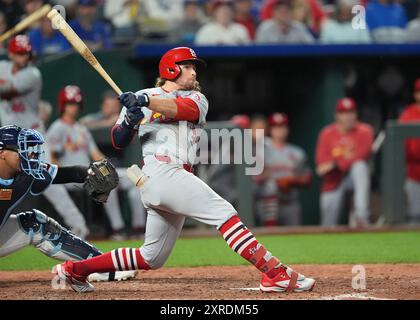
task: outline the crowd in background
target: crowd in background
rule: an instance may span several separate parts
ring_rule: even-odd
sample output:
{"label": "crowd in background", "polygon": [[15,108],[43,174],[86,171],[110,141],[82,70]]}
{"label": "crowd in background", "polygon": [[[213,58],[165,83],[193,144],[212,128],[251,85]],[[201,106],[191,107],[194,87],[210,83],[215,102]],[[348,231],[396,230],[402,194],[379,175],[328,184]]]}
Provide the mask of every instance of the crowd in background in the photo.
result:
{"label": "crowd in background", "polygon": [[[63,6],[66,10],[66,19],[79,36],[87,43],[92,50],[128,46],[139,41],[143,43],[167,43],[183,45],[227,45],[266,44],[302,44],[321,43],[328,44],[359,43],[420,43],[419,0],[244,0],[50,0],[0,0],[0,34],[11,27],[46,3]],[[70,48],[69,44],[51,25],[50,21],[46,18],[33,25],[28,32],[38,55],[64,52]],[[364,10],[360,10],[357,5],[363,6]]]}

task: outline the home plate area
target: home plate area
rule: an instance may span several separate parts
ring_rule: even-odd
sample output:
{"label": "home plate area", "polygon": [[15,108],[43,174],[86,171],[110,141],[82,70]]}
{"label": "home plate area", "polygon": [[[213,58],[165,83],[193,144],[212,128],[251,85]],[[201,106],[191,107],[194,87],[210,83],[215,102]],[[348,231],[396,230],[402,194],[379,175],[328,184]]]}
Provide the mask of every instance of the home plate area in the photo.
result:
{"label": "home plate area", "polygon": [[316,284],[312,292],[300,293],[263,293],[259,291],[260,274],[253,266],[225,266],[174,268],[165,268],[153,271],[141,271],[134,280],[122,282],[100,283],[94,283],[96,289],[93,293],[79,294],[68,289],[54,290],[51,285],[52,275],[49,271],[0,271],[0,300],[11,299],[93,299],[156,300],[163,299],[167,300],[178,299],[195,300],[208,299],[275,300],[289,299],[339,300],[420,299],[420,275],[419,271],[420,264],[378,264],[362,265],[365,269],[365,288],[354,289],[352,285],[354,278],[353,265],[344,265],[291,265],[292,268],[305,275],[316,279]]}

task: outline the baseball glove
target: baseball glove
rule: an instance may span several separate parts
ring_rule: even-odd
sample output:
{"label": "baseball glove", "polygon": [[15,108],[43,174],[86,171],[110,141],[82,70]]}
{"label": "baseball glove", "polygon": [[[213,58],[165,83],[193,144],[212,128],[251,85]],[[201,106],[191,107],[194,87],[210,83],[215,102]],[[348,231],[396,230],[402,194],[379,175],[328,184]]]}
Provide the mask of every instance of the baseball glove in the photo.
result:
{"label": "baseball glove", "polygon": [[115,168],[113,164],[107,159],[104,159],[100,161],[94,162],[89,166],[88,171],[88,175],[83,185],[83,187],[91,198],[95,201],[100,203],[104,203],[106,202],[111,191],[118,186],[119,181],[119,177]]}

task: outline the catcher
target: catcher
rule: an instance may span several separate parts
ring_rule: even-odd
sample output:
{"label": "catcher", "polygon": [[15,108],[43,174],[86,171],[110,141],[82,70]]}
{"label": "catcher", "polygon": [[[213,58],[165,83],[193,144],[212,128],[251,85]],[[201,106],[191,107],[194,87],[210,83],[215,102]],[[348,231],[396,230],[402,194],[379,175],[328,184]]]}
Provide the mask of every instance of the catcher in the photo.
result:
{"label": "catcher", "polygon": [[[40,133],[32,129],[25,129],[11,125],[0,127],[0,258],[31,244],[49,257],[62,260],[80,260],[102,255],[99,250],[76,236],[39,210],[33,209],[16,214],[12,214],[14,208],[27,194],[39,195],[52,183],[56,184],[71,183],[84,183],[84,188],[91,198],[99,202],[105,202],[111,190],[117,186],[119,180],[115,168],[107,159],[91,164],[89,168],[80,166],[59,167],[42,162],[44,139]],[[90,277],[90,281],[123,280],[134,277],[135,273],[131,271],[125,272],[113,272],[106,274],[94,274]]]}

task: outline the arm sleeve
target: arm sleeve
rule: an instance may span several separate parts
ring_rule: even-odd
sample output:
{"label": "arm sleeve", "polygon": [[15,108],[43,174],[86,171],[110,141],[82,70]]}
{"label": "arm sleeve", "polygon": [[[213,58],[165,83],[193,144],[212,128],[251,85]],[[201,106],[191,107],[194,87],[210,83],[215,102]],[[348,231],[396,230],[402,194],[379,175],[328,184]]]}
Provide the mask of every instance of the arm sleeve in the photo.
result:
{"label": "arm sleeve", "polygon": [[58,167],[56,165],[48,164],[43,164],[44,168],[43,173],[46,179],[42,180],[36,180],[32,183],[30,191],[31,195],[36,196],[37,196],[43,192],[46,188],[48,188],[57,175],[57,171]]}
{"label": "arm sleeve", "polygon": [[[180,113],[191,118],[195,118],[194,122],[196,122],[203,125],[206,121],[206,117],[208,112],[209,105],[208,101],[205,96],[201,92],[193,91],[187,96],[183,98],[183,104],[185,105],[184,110]],[[185,119],[180,120],[186,120],[190,121],[191,120]],[[197,108],[198,110],[198,116],[197,113]],[[178,118],[178,113],[177,116]]]}
{"label": "arm sleeve", "polygon": [[128,125],[124,120],[124,119],[126,112],[126,107],[123,107],[120,113],[120,115],[116,123],[111,130],[111,138],[112,144],[115,149],[121,149],[129,145],[129,144],[133,138],[137,130],[128,126]]}
{"label": "arm sleeve", "polygon": [[200,112],[196,102],[189,98],[185,98],[179,97],[175,99],[175,103],[177,104],[177,113],[174,119],[175,120],[180,121],[184,120],[192,122],[198,122],[200,116]]}
{"label": "arm sleeve", "polygon": [[88,168],[83,166],[67,166],[65,167],[59,167],[58,166],[56,175],[52,183],[55,184],[76,183],[82,183],[86,180]]}

